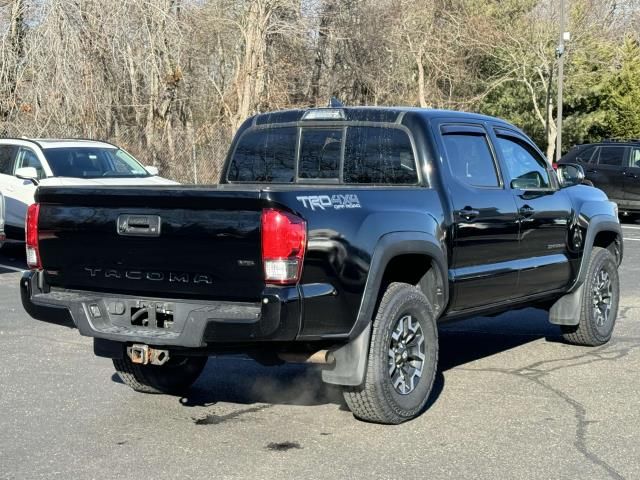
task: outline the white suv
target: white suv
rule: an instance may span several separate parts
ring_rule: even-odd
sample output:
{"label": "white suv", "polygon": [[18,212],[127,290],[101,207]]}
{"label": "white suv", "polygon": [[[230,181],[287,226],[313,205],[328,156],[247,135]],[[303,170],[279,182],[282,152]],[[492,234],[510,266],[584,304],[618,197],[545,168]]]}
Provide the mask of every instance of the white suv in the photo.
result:
{"label": "white suv", "polygon": [[4,221],[4,198],[1,192],[0,193],[0,248],[1,248],[5,240]]}
{"label": "white suv", "polygon": [[158,176],[158,170],[154,167],[145,167],[125,151],[114,145],[104,142],[89,140],[59,139],[6,139],[0,139],[0,190],[5,198],[5,229],[7,240],[23,241],[25,216],[28,205],[34,202],[34,194],[38,184],[59,186],[74,185],[157,185],[178,183]]}

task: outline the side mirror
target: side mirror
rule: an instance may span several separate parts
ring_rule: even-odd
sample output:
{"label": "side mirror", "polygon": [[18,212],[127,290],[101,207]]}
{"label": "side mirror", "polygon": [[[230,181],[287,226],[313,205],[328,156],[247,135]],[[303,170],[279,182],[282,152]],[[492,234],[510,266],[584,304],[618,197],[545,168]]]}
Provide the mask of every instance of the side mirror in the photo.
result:
{"label": "side mirror", "polygon": [[511,188],[524,190],[539,189],[546,183],[544,179],[540,173],[536,171],[531,171],[520,176],[512,180],[511,184]]}
{"label": "side mirror", "polygon": [[32,181],[34,185],[39,185],[38,178],[38,173],[35,167],[23,167],[19,168],[15,171],[15,176],[20,179]]}
{"label": "side mirror", "polygon": [[568,164],[559,164],[556,170],[560,184],[563,188],[581,184],[585,181],[585,174],[584,170],[582,166],[577,164]]}
{"label": "side mirror", "polygon": [[149,174],[153,176],[157,176],[159,174],[159,170],[157,167],[153,166],[146,166],[144,167]]}

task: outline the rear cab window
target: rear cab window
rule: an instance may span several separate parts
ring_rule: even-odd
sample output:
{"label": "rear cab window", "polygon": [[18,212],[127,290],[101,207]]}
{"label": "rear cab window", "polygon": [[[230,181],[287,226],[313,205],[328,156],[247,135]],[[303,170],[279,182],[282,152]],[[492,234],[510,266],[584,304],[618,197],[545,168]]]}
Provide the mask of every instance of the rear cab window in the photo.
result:
{"label": "rear cab window", "polygon": [[340,170],[340,162],[342,155],[343,129],[314,129],[304,128],[301,133],[301,145],[300,149],[298,177],[301,179],[338,179]]}
{"label": "rear cab window", "polygon": [[283,127],[281,128],[262,128],[248,131],[244,133],[237,145],[228,169],[228,180],[239,182],[284,183],[293,182],[295,175],[295,163],[297,143],[297,128],[291,127]]}
{"label": "rear cab window", "polygon": [[248,129],[238,140],[229,162],[226,179],[230,182],[271,183],[325,183],[387,185],[418,185],[419,177],[412,141],[406,129],[395,126],[381,126],[343,123],[339,126],[271,126]]}

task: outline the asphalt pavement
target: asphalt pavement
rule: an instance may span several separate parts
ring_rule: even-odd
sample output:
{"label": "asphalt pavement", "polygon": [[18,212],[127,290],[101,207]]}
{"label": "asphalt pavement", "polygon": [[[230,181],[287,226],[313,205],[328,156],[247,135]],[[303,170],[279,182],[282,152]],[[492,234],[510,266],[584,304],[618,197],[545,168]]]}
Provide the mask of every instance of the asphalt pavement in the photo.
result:
{"label": "asphalt pavement", "polygon": [[0,480],[52,478],[77,479],[269,478],[518,479],[640,479],[640,225],[625,225],[625,257],[621,270],[621,307],[613,340],[600,348],[575,347],[562,343],[558,328],[548,324],[545,312],[531,309],[510,312],[495,318],[480,318],[441,327],[440,369],[428,410],[420,418],[399,426],[383,426],[356,421],[343,404],[338,389],[322,384],[318,371],[304,366],[266,368],[242,357],[210,359],[205,371],[186,397],[135,394],[118,380],[110,360],[93,357],[91,339],[81,337],[75,329],[36,322],[23,313],[18,290],[19,271],[25,267],[22,249],[11,248],[0,250]]}

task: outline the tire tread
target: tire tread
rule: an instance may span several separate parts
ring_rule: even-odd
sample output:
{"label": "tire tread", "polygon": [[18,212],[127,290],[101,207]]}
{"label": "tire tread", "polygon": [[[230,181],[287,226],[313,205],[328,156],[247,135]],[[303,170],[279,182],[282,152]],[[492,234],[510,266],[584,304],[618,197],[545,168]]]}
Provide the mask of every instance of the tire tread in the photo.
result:
{"label": "tire tread", "polygon": [[[349,387],[344,389],[344,397],[347,404],[355,416],[366,421],[385,424],[397,424],[409,419],[420,413],[427,399],[414,411],[408,412],[401,412],[393,408],[393,403],[384,398],[385,394],[378,382],[376,377],[377,365],[380,359],[375,357],[375,352],[370,347],[364,384],[357,387]],[[385,312],[389,303],[398,295],[414,294],[419,295],[433,318],[433,310],[426,297],[416,286],[396,282],[389,285],[384,294],[377,309],[376,319],[373,325],[370,345],[376,345],[379,337],[385,334],[384,329],[379,327],[380,323],[378,318],[379,312]],[[436,339],[435,345],[428,346],[435,349],[435,360],[437,366],[438,355],[437,328],[435,331]],[[435,379],[437,368],[433,368],[429,379],[430,391]]]}
{"label": "tire tread", "polygon": [[[611,337],[602,337],[596,330],[590,320],[591,310],[591,295],[590,288],[586,288],[581,299],[581,304],[579,322],[576,326],[562,326],[562,332],[563,338],[570,344],[585,346],[598,346],[607,342]],[[587,268],[587,278],[585,279],[586,287],[590,287],[591,277],[598,262],[605,262],[609,260],[616,262],[610,251],[601,247],[593,247]],[[617,316],[618,301],[616,299],[616,311],[611,313]],[[615,325],[615,317],[613,321]]]}

